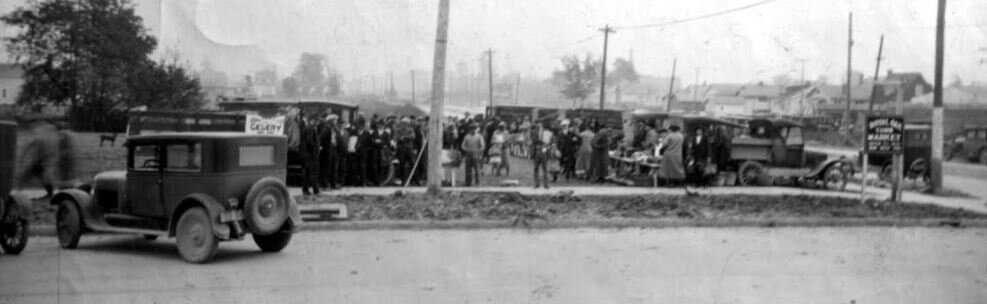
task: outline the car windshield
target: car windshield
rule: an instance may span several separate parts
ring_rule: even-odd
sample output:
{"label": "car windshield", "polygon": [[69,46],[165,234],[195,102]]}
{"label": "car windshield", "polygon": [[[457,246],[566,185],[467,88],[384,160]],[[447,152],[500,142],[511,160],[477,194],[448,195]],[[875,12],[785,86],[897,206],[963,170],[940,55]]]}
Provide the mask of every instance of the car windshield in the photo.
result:
{"label": "car windshield", "polygon": [[160,167],[159,158],[159,154],[158,152],[159,146],[155,145],[138,145],[133,148],[131,167],[132,170],[139,171],[155,171]]}

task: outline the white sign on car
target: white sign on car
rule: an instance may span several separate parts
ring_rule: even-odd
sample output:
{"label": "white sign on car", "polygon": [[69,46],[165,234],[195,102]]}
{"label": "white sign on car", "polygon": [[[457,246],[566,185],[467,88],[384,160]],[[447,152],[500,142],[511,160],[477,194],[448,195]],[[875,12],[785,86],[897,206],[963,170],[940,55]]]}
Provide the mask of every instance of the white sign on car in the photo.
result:
{"label": "white sign on car", "polygon": [[245,127],[245,132],[249,134],[281,135],[284,135],[284,126],[285,116],[278,116],[270,118],[265,118],[258,115],[247,115]]}

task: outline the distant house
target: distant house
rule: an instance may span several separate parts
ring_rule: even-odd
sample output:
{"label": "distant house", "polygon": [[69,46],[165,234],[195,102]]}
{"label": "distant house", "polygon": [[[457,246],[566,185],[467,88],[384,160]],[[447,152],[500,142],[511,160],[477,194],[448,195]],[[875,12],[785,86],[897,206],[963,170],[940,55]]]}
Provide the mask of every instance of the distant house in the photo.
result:
{"label": "distant house", "polygon": [[[947,107],[987,107],[987,87],[977,86],[951,86],[943,89],[943,104]],[[933,94],[930,92],[923,95],[916,96],[910,100],[910,103],[919,106],[926,106],[931,107],[933,100]]]}
{"label": "distant house", "polygon": [[23,77],[23,70],[19,66],[12,64],[0,63],[0,105],[10,105],[14,104],[24,82]]}
{"label": "distant house", "polygon": [[772,112],[771,106],[771,102],[779,98],[785,91],[785,86],[769,85],[765,85],[761,82],[756,85],[752,85],[744,86],[740,91],[738,95],[748,102],[751,110],[751,114],[766,114]]}
{"label": "distant house", "polygon": [[818,86],[813,84],[805,84],[786,87],[784,93],[771,102],[771,112],[785,116],[814,116],[818,113],[816,105],[829,98],[822,94]]}
{"label": "distant house", "polygon": [[[883,83],[893,82],[900,83],[904,89],[903,96],[905,101],[909,101],[918,96],[921,96],[932,92],[933,88],[924,78],[919,72],[895,73],[889,69]],[[893,87],[879,87],[878,98],[874,101],[877,103],[882,103],[895,102],[897,93]]]}
{"label": "distant house", "polygon": [[[819,92],[819,96],[818,101],[815,105],[816,114],[837,118],[841,117],[847,111],[847,106],[846,85],[831,85],[825,84],[818,86]],[[864,113],[868,111],[869,103],[873,89],[873,82],[863,81],[851,85],[850,90],[850,104],[849,106],[851,118],[853,118],[860,113]]]}

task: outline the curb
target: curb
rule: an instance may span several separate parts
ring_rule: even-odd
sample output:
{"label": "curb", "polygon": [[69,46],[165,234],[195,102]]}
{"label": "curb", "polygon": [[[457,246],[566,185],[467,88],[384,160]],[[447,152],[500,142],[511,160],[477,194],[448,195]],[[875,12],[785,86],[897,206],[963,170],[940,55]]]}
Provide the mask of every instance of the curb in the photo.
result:
{"label": "curb", "polygon": [[[959,228],[987,228],[987,219],[957,219],[945,218],[911,219],[859,218],[801,218],[797,219],[645,219],[555,220],[551,221],[541,220],[531,221],[529,226],[514,225],[512,220],[482,220],[466,221],[462,220],[440,221],[343,221],[302,223],[300,231],[327,231],[396,230],[477,230],[500,229],[535,229],[539,230],[588,228],[597,229],[650,228],[660,229],[665,228],[785,228],[802,227],[806,228],[825,227],[842,228],[884,227],[897,228],[915,227],[936,228],[940,227]],[[29,233],[33,236],[55,236],[55,227],[51,225],[30,226]]]}

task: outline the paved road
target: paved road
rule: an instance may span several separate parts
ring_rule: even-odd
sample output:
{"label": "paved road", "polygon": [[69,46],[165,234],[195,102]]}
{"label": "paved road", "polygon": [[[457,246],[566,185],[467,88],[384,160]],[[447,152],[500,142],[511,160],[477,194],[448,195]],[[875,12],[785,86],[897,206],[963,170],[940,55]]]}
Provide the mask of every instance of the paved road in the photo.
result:
{"label": "paved road", "polygon": [[131,236],[86,236],[77,251],[59,251],[53,238],[33,238],[22,256],[0,256],[0,303],[461,303],[879,303],[986,303],[987,295],[987,230],[977,229],[880,228],[704,229],[679,229],[571,230],[526,231],[522,230],[348,231],[299,234],[284,253],[260,254],[250,241],[223,244],[216,260],[210,265],[189,265],[180,260],[171,241],[146,242]]}

